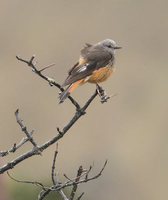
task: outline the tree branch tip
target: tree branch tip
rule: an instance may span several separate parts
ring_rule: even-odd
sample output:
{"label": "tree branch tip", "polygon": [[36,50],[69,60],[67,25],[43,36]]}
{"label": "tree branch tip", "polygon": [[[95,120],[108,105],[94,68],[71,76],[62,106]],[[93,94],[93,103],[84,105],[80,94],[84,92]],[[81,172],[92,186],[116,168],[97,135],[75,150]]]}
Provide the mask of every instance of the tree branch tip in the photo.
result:
{"label": "tree branch tip", "polygon": [[81,195],[79,195],[76,199],[76,200],[80,200],[81,198],[84,194],[84,192],[82,192]]}
{"label": "tree branch tip", "polygon": [[20,55],[16,55],[16,59],[20,60]]}
{"label": "tree branch tip", "polygon": [[17,182],[19,181],[17,180],[11,176],[9,172],[8,171],[6,172],[9,178]]}
{"label": "tree branch tip", "polygon": [[106,160],[104,164],[102,170],[101,168],[100,175],[102,173],[105,168],[107,164],[108,160]]}
{"label": "tree branch tip", "polygon": [[91,171],[92,167],[93,169],[94,163],[92,166],[91,164],[88,171]]}
{"label": "tree branch tip", "polygon": [[83,166],[81,164],[79,167],[79,170],[83,170]]}
{"label": "tree branch tip", "polygon": [[64,132],[60,131],[59,127],[57,127],[57,131],[58,131],[60,135],[63,135],[63,133]]}
{"label": "tree branch tip", "polygon": [[44,67],[40,70],[38,71],[41,72],[45,70],[54,66],[56,64],[54,63],[53,63],[49,65],[45,67]]}
{"label": "tree branch tip", "polygon": [[18,115],[19,111],[19,110],[18,108],[15,112],[15,115]]}
{"label": "tree branch tip", "polygon": [[34,61],[35,55],[32,55],[32,56],[29,62],[32,63],[33,59]]}
{"label": "tree branch tip", "polygon": [[16,143],[14,143],[13,148],[17,147],[16,146]]}
{"label": "tree branch tip", "polygon": [[73,182],[73,180],[69,178],[66,174],[63,174],[64,177],[70,181]]}

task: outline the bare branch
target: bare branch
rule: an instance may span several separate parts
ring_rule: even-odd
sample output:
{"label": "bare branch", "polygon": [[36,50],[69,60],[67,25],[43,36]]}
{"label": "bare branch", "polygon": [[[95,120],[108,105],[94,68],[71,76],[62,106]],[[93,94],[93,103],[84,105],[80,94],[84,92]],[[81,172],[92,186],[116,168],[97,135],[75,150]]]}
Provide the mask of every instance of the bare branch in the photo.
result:
{"label": "bare branch", "polygon": [[[63,131],[59,131],[57,135],[46,142],[42,145],[37,148],[33,148],[33,149],[21,155],[14,160],[6,164],[0,168],[0,174],[1,174],[8,170],[13,168],[16,165],[26,159],[33,156],[38,154],[56,142],[66,134],[66,133],[80,117],[84,115],[87,108],[97,95],[97,91],[95,91],[95,92],[88,100],[82,108],[76,111],[76,112],[72,118],[69,122],[62,130]],[[21,128],[23,125],[23,131],[27,130],[21,121]]]}
{"label": "bare branch", "polygon": [[[10,153],[13,153],[18,149],[24,144],[28,141],[29,141],[29,138],[25,137],[23,138],[22,139],[18,144],[14,143],[13,147],[9,150],[5,151],[0,151],[0,157],[6,156]],[[33,129],[30,133],[30,137],[34,132],[34,131]]]}
{"label": "bare branch", "polygon": [[[22,130],[27,136],[27,137],[31,143],[32,143],[35,148],[19,156],[15,159],[6,164],[0,168],[0,174],[1,174],[8,170],[13,168],[16,165],[26,159],[30,157],[40,153],[47,148],[56,142],[66,134],[66,133],[81,116],[84,115],[86,110],[90,104],[98,94],[97,89],[94,93],[88,100],[81,109],[75,100],[70,98],[72,100],[76,107],[76,112],[72,118],[62,130],[61,130],[58,128],[57,127],[58,134],[54,137],[40,146],[37,146],[37,145],[31,136],[31,135],[27,130],[26,126],[23,125],[22,121],[19,117],[18,109],[15,113],[16,119]],[[34,57],[33,55],[29,62],[17,56],[17,59],[23,62],[24,62],[33,69],[33,71],[41,77],[49,82],[48,79],[48,78],[41,74],[41,72],[37,70],[34,63],[33,64]],[[63,91],[59,84],[58,84],[54,82],[54,85],[60,89],[62,91]],[[5,155],[5,153],[0,151],[1,155]]]}
{"label": "bare branch", "polygon": [[54,66],[56,64],[54,63],[52,64],[51,64],[45,67],[38,71],[41,72],[45,70]]}
{"label": "bare branch", "polygon": [[[77,184],[74,184],[70,195],[70,200],[73,200],[76,192],[77,190]],[[80,179],[80,177],[83,171],[83,167],[81,166],[80,166],[77,173],[77,178],[76,176],[75,182],[78,182]]]}
{"label": "bare branch", "polygon": [[56,175],[54,173],[55,169],[55,165],[56,159],[58,152],[58,143],[56,143],[56,149],[54,153],[54,155],[52,167],[51,177],[52,179],[53,185],[56,185],[57,184],[57,180],[56,182],[54,176]]}
{"label": "bare branch", "polygon": [[59,191],[58,191],[61,196],[62,196],[64,200],[69,200],[62,190],[61,190]]}
{"label": "bare branch", "polygon": [[[11,169],[22,161],[27,159],[35,155],[41,154],[43,151],[63,137],[70,128],[76,123],[79,118],[85,114],[86,110],[91,103],[98,94],[101,98],[102,103],[107,101],[111,97],[108,97],[103,89],[97,84],[97,89],[93,94],[82,107],[70,96],[68,98],[76,108],[76,112],[68,123],[61,130],[57,127],[57,135],[52,138],[40,146],[37,145],[32,136],[33,131],[29,132],[26,127],[23,123],[19,116],[19,109],[16,110],[15,114],[16,120],[19,125],[24,133],[25,133],[26,137],[22,139],[18,145],[14,144],[10,150],[6,151],[0,151],[0,157],[8,155],[10,152],[14,152],[26,142],[29,141],[31,142],[34,148],[23,154],[6,164],[0,168],[0,174],[4,173],[6,170],[9,177],[16,182],[36,185],[42,189],[38,196],[38,200],[42,200],[52,191],[58,192],[62,196],[63,200],[74,200],[77,190],[79,184],[88,182],[97,178],[102,175],[102,173],[107,163],[107,159],[105,162],[102,169],[95,176],[89,177],[91,171],[93,167],[91,166],[87,170],[80,166],[77,172],[76,177],[72,179],[67,177],[64,173],[64,176],[68,179],[63,183],[59,182],[58,173],[55,173],[56,160],[58,152],[58,144],[56,144],[56,148],[53,159],[52,163],[51,174],[52,186],[48,187],[44,186],[42,183],[35,181],[26,181],[18,180],[12,177],[7,170]],[[55,80],[42,74],[43,71],[53,66],[54,64],[49,65],[39,70],[36,68],[36,64],[34,60],[35,56],[32,56],[29,61],[23,59],[17,56],[16,57],[18,60],[27,64],[31,68],[33,72],[43,79],[47,81],[51,86],[56,86],[61,91],[65,91],[59,84],[55,82]],[[72,187],[69,199],[66,195],[63,190],[68,187]],[[81,193],[75,200],[80,200],[85,193]]]}
{"label": "bare branch", "polygon": [[18,108],[15,112],[15,115],[17,123],[20,125],[21,129],[26,135],[29,140],[36,149],[38,149],[38,147],[36,143],[32,137],[31,136],[31,135],[27,130],[26,126],[23,125],[22,121],[19,117],[19,110]]}
{"label": "bare branch", "polygon": [[76,178],[80,178],[85,177],[86,178],[90,172],[92,168],[92,166],[90,166],[89,170],[83,169],[83,173],[81,175],[71,179],[72,178],[69,178],[65,173],[64,176],[68,181],[66,183],[74,182],[76,179]]}
{"label": "bare branch", "polygon": [[59,187],[56,189],[60,190],[58,189],[63,189],[63,188],[71,186],[76,184],[85,183],[98,178],[98,177],[102,175],[103,170],[104,170],[107,163],[107,160],[106,160],[103,166],[103,167],[98,174],[90,178],[85,179],[87,178],[85,178],[75,182],[76,181],[72,182],[67,182],[63,184]]}
{"label": "bare branch", "polygon": [[81,198],[84,194],[84,193],[85,192],[81,193],[82,194],[78,196],[76,200],[80,200]]}
{"label": "bare branch", "polygon": [[[49,67],[48,66],[43,68],[42,70],[37,70],[36,65],[35,67],[35,63],[33,63],[33,61],[35,57],[36,56],[32,56],[30,60],[28,61],[23,59],[18,56],[15,57],[20,61],[25,63],[32,68],[33,72],[34,72],[39,76],[45,80],[51,85],[57,87],[59,89],[60,89],[61,92],[65,90],[59,85],[59,84],[55,82],[56,81],[52,79],[43,75],[41,72],[45,69]],[[80,107],[78,103],[70,96],[68,97],[69,99],[76,108],[78,111],[80,108]]]}
{"label": "bare branch", "polygon": [[[55,168],[56,159],[58,152],[58,143],[56,143],[56,149],[54,153],[53,164],[52,165],[52,169],[51,178],[54,186],[58,186],[59,184],[58,173],[56,173],[56,179],[55,181],[55,176],[54,178],[55,174],[54,175]],[[60,195],[61,195],[64,200],[69,200],[62,190],[60,190],[58,191]],[[57,128],[58,130],[59,132],[59,128]]]}
{"label": "bare branch", "polygon": [[41,191],[38,196],[38,200],[41,200],[45,198],[52,190],[49,188],[48,190],[44,192],[45,191]]}
{"label": "bare branch", "polygon": [[46,191],[48,190],[48,187],[45,187],[42,183],[35,181],[26,181],[18,180],[14,178],[10,175],[8,171],[7,170],[7,175],[13,180],[16,182],[21,183],[32,184],[42,188],[45,192]]}
{"label": "bare branch", "polygon": [[[39,194],[38,196],[38,200],[42,200],[43,199],[52,191],[57,191],[61,195],[64,200],[73,200],[76,192],[77,190],[77,185],[82,184],[80,183],[85,183],[98,178],[100,176],[101,176],[104,169],[107,163],[107,159],[104,164],[102,169],[101,169],[99,173],[94,176],[90,178],[86,177],[86,176],[82,179],[81,179],[83,171],[83,169],[81,165],[77,173],[76,179],[75,177],[74,182],[71,178],[70,180],[72,180],[64,183],[59,183],[58,179],[56,182],[54,179],[54,185],[53,185],[49,187],[44,186],[42,183],[35,181],[24,181],[18,180],[14,178],[7,172],[8,176],[13,180],[17,182],[22,183],[32,184],[37,186],[41,188],[42,188],[42,190]],[[62,189],[69,187],[72,186],[72,191],[70,195],[70,199],[68,199],[64,192],[63,193]],[[82,194],[78,196],[76,200],[80,200],[84,193],[82,193]],[[87,170],[87,174],[88,173],[91,171],[91,167]],[[54,161],[56,158],[55,153],[54,155]],[[55,160],[54,162],[53,161],[55,167]],[[53,167],[52,168],[53,170]]]}
{"label": "bare branch", "polygon": [[73,180],[69,178],[65,173],[64,176],[69,182],[73,182]]}

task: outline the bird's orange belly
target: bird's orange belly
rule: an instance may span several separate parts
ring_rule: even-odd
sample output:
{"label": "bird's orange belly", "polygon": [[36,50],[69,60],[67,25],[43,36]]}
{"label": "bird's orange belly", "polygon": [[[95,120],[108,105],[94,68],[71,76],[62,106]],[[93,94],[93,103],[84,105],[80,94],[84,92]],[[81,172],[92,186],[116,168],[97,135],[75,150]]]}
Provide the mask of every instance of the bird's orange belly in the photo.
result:
{"label": "bird's orange belly", "polygon": [[87,81],[91,83],[97,83],[102,82],[108,79],[108,78],[112,73],[113,71],[114,73],[115,68],[110,66],[111,67],[104,67],[94,71],[90,76]]}

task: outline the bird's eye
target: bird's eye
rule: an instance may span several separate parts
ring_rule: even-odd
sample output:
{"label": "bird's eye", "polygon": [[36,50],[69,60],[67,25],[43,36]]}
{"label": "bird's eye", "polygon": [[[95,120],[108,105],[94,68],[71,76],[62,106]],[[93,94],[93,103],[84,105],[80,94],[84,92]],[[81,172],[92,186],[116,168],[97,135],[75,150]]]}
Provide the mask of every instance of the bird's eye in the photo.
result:
{"label": "bird's eye", "polygon": [[112,48],[112,46],[111,45],[107,45],[108,48]]}

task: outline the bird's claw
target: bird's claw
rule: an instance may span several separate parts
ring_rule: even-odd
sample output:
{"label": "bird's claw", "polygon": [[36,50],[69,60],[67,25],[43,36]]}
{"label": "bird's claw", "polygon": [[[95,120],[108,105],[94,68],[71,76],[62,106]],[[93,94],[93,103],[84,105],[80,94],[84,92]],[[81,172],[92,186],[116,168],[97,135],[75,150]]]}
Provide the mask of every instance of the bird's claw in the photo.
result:
{"label": "bird's claw", "polygon": [[96,85],[97,90],[99,97],[100,95],[101,101],[101,103],[107,102],[108,99],[110,99],[109,95],[108,97],[105,91],[102,87],[97,84]]}

